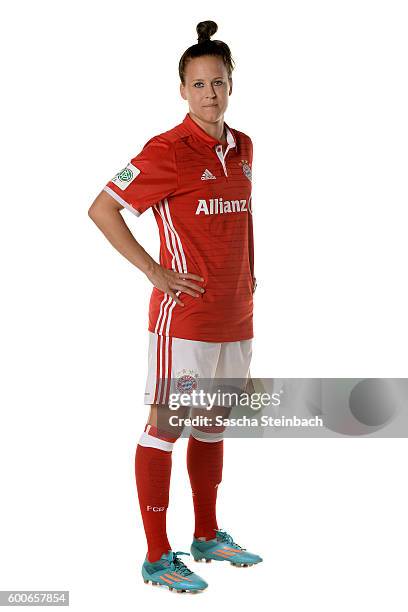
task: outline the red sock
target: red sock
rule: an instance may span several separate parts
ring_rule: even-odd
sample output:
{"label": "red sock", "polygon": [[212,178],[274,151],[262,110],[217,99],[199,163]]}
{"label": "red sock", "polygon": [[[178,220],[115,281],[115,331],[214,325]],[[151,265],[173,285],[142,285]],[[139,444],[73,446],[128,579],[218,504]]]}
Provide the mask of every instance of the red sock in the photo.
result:
{"label": "red sock", "polygon": [[147,425],[137,446],[135,458],[135,473],[138,496],[148,547],[147,557],[150,562],[159,560],[162,554],[171,550],[166,531],[166,516],[169,499],[169,493],[172,459],[172,450],[173,444],[177,439],[162,435],[155,426]]}
{"label": "red sock", "polygon": [[216,510],[217,488],[222,479],[223,455],[223,439],[216,442],[205,442],[198,440],[190,435],[187,451],[187,466],[192,490],[195,516],[195,527],[194,538],[205,537],[207,541],[216,537],[215,531],[218,527],[216,517]]}

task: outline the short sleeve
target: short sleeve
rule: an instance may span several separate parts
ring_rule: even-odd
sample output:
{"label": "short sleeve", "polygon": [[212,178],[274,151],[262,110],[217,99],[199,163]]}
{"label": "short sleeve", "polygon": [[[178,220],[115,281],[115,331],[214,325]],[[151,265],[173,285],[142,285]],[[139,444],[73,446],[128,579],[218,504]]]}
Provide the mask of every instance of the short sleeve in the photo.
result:
{"label": "short sleeve", "polygon": [[131,159],[127,166],[121,170],[108,182],[104,188],[115,200],[138,216],[156,203],[172,194],[177,189],[178,181],[174,147],[168,142],[158,137],[154,137],[146,143],[140,153]]}

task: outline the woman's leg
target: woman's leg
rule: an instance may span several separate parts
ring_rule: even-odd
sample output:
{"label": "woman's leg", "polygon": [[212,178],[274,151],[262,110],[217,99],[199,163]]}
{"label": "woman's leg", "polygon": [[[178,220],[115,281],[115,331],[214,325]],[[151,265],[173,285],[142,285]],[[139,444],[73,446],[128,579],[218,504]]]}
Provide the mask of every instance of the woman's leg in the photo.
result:
{"label": "woman's leg", "polygon": [[[163,553],[167,553],[171,548],[167,537],[166,524],[166,516],[169,499],[169,491],[171,471],[173,446],[183,431],[183,427],[169,426],[169,417],[175,413],[169,410],[168,406],[159,406],[152,403],[148,421],[137,446],[135,458],[135,473],[138,496],[148,547],[147,559],[151,562],[159,560]],[[184,416],[179,409],[178,416]]]}
{"label": "woman's leg", "polygon": [[[198,426],[193,428],[189,440],[187,450],[187,466],[192,490],[195,518],[194,538],[210,540],[215,538],[218,527],[216,515],[216,506],[218,486],[221,482],[222,478],[224,443],[223,438],[224,426],[214,424],[210,426]],[[204,415],[213,419],[218,415],[228,418],[231,408],[213,407],[210,411],[197,409],[192,411],[192,416]]]}
{"label": "woman's leg", "polygon": [[[187,457],[187,464],[192,490],[195,515],[195,528],[194,537],[208,540],[215,539],[218,528],[216,514],[216,506],[218,487],[222,479],[224,444],[223,438],[225,429],[223,425],[216,425],[216,417],[229,418],[232,409],[226,394],[224,406],[214,406],[211,410],[197,409],[192,411],[192,416],[199,414],[207,416],[211,418],[212,425],[208,427],[204,426],[193,427],[188,444]],[[222,391],[236,393],[245,387],[247,381],[252,352],[252,340],[241,341],[221,343],[221,347],[214,376],[213,392],[218,389]]]}

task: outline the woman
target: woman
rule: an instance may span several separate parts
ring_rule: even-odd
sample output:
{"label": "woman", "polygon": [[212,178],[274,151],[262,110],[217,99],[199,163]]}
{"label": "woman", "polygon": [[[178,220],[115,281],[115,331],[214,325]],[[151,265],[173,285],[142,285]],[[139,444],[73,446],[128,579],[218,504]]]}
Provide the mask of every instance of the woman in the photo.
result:
{"label": "woman", "polygon": [[[253,327],[252,322],[254,289],[251,186],[252,142],[246,134],[230,128],[223,122],[232,88],[233,60],[228,46],[223,42],[209,40],[218,28],[213,21],[204,21],[197,24],[198,42],[185,51],[179,62],[180,90],[182,98],[188,102],[189,111],[179,125],[150,139],[139,154],[105,186],[89,210],[89,215],[115,248],[145,274],[153,285],[149,311],[149,360],[145,402],[151,406],[149,419],[137,446],[135,462],[136,483],[148,548],[141,572],[145,581],[180,591],[201,591],[209,585],[188,569],[177,555],[189,553],[173,552],[167,537],[166,524],[173,445],[182,433],[183,424],[169,426],[169,399],[173,390],[193,392],[203,380],[230,379],[242,389],[248,379],[252,348]],[[193,427],[187,450],[187,465],[192,488],[195,516],[195,528],[191,551],[195,560],[227,560],[236,565],[251,565],[263,560],[236,544],[228,533],[218,528],[216,517],[217,488],[222,476],[223,452],[223,427]],[[151,207],[158,225],[160,237],[160,263],[155,262],[135,239],[119,213],[124,207],[138,216]],[[229,415],[229,409],[219,405],[212,414]],[[179,416],[188,414],[188,408],[179,409]],[[193,414],[202,412],[201,406]]]}

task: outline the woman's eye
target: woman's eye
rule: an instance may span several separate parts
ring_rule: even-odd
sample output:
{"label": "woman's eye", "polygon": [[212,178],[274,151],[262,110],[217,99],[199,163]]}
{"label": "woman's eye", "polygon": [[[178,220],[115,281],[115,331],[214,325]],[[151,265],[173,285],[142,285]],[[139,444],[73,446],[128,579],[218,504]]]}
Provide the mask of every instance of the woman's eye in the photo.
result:
{"label": "woman's eye", "polygon": [[[203,83],[201,82],[196,82],[195,84],[194,82],[194,87],[203,85]],[[219,80],[217,81],[215,81],[216,86],[218,84],[223,85],[223,81]]]}

